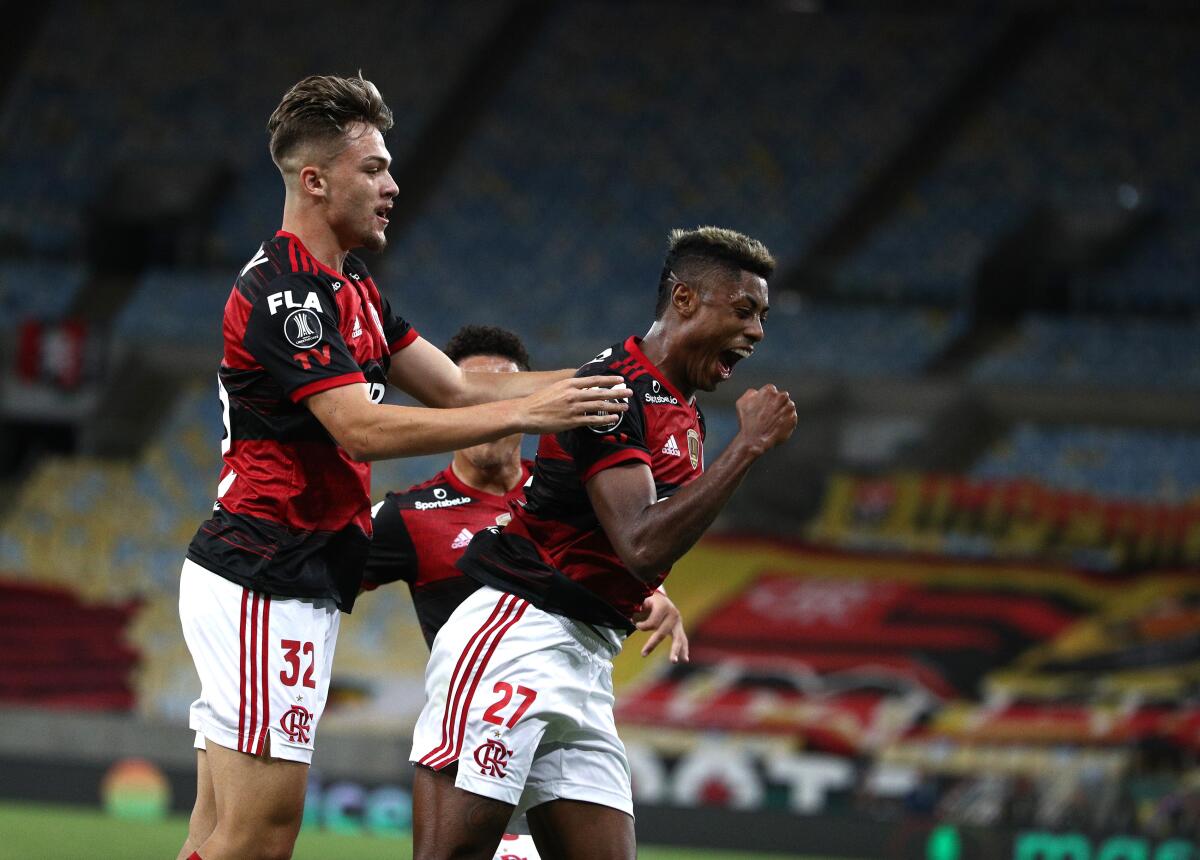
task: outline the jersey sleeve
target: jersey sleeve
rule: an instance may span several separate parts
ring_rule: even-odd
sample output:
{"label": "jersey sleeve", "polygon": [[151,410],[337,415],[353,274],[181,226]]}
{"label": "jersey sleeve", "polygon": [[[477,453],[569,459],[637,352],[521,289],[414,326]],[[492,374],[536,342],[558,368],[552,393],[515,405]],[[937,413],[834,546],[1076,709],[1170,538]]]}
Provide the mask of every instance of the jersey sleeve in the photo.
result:
{"label": "jersey sleeve", "polygon": [[373,533],[367,562],[364,571],[364,585],[369,588],[382,584],[403,580],[411,584],[415,581],[417,569],[417,557],[415,547],[393,493],[389,493],[383,502],[377,504],[373,518]]}
{"label": "jersey sleeve", "polygon": [[415,328],[405,319],[399,316],[393,311],[387,298],[380,293],[380,299],[382,311],[382,326],[388,346],[388,352],[393,354],[408,346],[418,338],[419,334]]}
{"label": "jersey sleeve", "polygon": [[339,313],[334,295],[320,279],[301,273],[292,273],[276,279],[261,292],[253,304],[247,321],[244,339],[244,347],[280,385],[291,400],[297,402],[310,395],[347,384],[366,381],[361,369],[352,356],[339,330]]}
{"label": "jersey sleeve", "polygon": [[[635,396],[629,399],[630,408],[619,416],[615,424],[607,427],[583,427],[557,434],[558,443],[573,459],[578,477],[583,484],[603,470],[632,462],[642,462],[650,466],[651,458],[645,440],[645,417],[640,399],[635,390]],[[584,371],[591,373],[585,366]]]}

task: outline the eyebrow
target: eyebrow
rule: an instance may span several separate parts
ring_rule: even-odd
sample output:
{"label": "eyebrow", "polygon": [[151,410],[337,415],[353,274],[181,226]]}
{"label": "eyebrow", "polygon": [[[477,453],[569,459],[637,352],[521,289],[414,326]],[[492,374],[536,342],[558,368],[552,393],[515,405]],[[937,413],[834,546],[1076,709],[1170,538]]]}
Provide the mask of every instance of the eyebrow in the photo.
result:
{"label": "eyebrow", "polygon": [[363,164],[374,161],[386,165],[390,164],[390,159],[379,155],[368,155],[363,158],[361,162]]}
{"label": "eyebrow", "polygon": [[752,310],[758,311],[764,314],[769,310],[769,305],[762,304],[754,297],[747,293],[743,293],[743,294],[735,298],[735,301],[744,300],[750,304]]}

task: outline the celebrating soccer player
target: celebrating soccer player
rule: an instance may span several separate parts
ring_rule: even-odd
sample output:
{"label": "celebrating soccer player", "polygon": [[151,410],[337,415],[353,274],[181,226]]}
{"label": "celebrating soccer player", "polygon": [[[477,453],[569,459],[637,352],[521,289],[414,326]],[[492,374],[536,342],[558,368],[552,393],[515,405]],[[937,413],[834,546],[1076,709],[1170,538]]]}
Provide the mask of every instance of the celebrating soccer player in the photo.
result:
{"label": "celebrating soccer player", "polygon": [[[403,579],[408,584],[424,638],[430,647],[440,628],[460,602],[481,586],[455,567],[475,533],[490,526],[505,525],[511,518],[513,506],[522,503],[532,464],[521,459],[521,434],[515,435],[455,452],[449,465],[433,477],[402,492],[391,492],[374,508],[374,532],[364,578],[366,588]],[[444,348],[447,356],[466,371],[506,373],[529,369],[529,357],[517,335],[492,326],[468,325],[455,334]],[[670,660],[688,660],[687,641],[678,610],[661,590],[649,595],[635,618],[638,629],[651,632],[641,651],[646,656],[665,638],[671,636]],[[507,834],[495,856],[538,860],[536,850],[527,835]]]}
{"label": "celebrating soccer player", "polygon": [[762,339],[773,260],[763,244],[735,232],[711,227],[673,232],[659,284],[655,320],[646,334],[606,348],[578,373],[619,373],[633,392],[629,410],[604,424],[542,436],[526,502],[505,526],[478,532],[458,565],[482,586],[461,601],[435,639],[426,674],[426,701],[414,736],[414,846],[417,859],[491,857],[512,814],[526,811],[531,832],[544,858],[632,860],[635,850],[629,765],[614,726],[611,660],[633,628],[633,615],[717,516],[755,460],[790,437],[798,418],[791,398],[771,385],[746,391],[736,402],[740,429],[724,453],[705,471],[703,420],[693,394],[724,382]]}
{"label": "celebrating soccer player", "polygon": [[[236,277],[223,317],[224,353],[218,376],[224,422],[223,459],[215,510],[192,539],[180,578],[180,612],[184,635],[202,684],[191,710],[198,769],[197,798],[180,858],[289,858],[301,823],[308,767],[330,680],[340,610],[349,612],[359,589],[370,536],[369,463],[372,459],[449,451],[523,432],[551,432],[610,421],[626,408],[605,398],[629,395],[628,389],[602,390],[622,382],[616,375],[571,379],[571,372],[492,374],[463,371],[392,311],[352,248],[384,249],[388,215],[398,191],[383,138],[393,119],[376,87],[360,77],[313,76],[288,90],[268,122],[271,155],[283,176],[285,197],[281,231],[260,246]],[[455,408],[407,408],[379,403],[389,381],[430,406]]]}

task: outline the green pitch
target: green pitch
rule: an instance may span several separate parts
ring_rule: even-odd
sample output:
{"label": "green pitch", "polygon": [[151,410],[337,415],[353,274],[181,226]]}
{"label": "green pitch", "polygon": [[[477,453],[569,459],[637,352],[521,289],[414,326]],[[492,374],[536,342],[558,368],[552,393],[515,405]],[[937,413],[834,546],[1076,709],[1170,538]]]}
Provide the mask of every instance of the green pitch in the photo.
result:
{"label": "green pitch", "polygon": [[[0,857],[27,860],[62,860],[66,858],[87,858],[91,860],[162,860],[174,857],[186,833],[186,818],[174,817],[161,822],[146,823],[117,820],[98,811],[79,808],[0,803]],[[377,837],[351,836],[305,831],[299,837],[294,856],[298,860],[411,860],[411,846],[408,840]],[[821,860],[793,855],[774,855],[653,847],[639,848],[640,860]]]}

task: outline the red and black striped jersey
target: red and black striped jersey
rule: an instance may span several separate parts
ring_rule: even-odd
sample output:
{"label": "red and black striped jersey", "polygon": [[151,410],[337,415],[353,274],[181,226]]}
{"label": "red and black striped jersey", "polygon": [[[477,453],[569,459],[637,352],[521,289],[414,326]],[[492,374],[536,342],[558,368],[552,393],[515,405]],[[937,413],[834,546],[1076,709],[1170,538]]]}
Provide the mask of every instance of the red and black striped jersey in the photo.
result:
{"label": "red and black striped jersey", "polygon": [[502,530],[489,529],[477,535],[458,566],[477,581],[517,595],[539,607],[583,621],[632,632],[631,616],[670,571],[664,570],[650,582],[638,579],[624,566],[596,517],[584,484],[602,470],[639,462],[650,467],[659,501],[668,497],[703,473],[704,418],[694,402],[683,397],[641,351],[640,338],[633,337],[604,351],[579,370],[576,376],[621,375],[632,392],[628,410],[607,428],[583,428],[541,437],[532,480],[526,492],[527,503]]}
{"label": "red and black striped jersey", "polygon": [[374,531],[363,582],[367,587],[402,580],[408,583],[419,623],[426,642],[431,648],[434,637],[459,603],[479,587],[478,583],[462,574],[455,565],[476,533],[490,526],[502,526],[511,520],[513,508],[524,501],[525,485],[530,476],[532,463],[525,461],[518,485],[506,495],[494,495],[466,485],[449,466],[430,479],[402,492],[391,492],[374,508]]}
{"label": "red and black striped jersey", "polygon": [[342,385],[366,382],[373,400],[381,400],[392,355],[418,338],[409,323],[393,314],[361,260],[349,254],[340,273],[319,263],[294,235],[282,231],[263,245],[238,275],[224,309],[224,353],[218,376],[225,431],[222,443],[223,462],[213,516],[201,525],[188,549],[188,557],[208,569],[253,590],[284,597],[327,597],[349,612],[358,591],[370,537],[370,464],[353,461],[303,403],[305,397]]}

